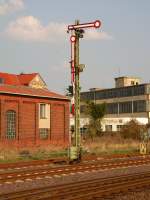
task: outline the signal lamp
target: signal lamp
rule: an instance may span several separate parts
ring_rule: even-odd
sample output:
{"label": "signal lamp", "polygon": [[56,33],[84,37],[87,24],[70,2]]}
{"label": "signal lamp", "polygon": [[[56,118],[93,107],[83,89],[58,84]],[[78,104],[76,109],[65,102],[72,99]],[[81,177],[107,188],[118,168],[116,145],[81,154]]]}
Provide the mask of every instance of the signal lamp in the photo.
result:
{"label": "signal lamp", "polygon": [[73,44],[76,40],[76,38],[73,34],[70,38],[70,40]]}
{"label": "signal lamp", "polygon": [[102,23],[98,20],[97,19],[94,23],[94,27],[97,28],[99,28],[101,24]]}

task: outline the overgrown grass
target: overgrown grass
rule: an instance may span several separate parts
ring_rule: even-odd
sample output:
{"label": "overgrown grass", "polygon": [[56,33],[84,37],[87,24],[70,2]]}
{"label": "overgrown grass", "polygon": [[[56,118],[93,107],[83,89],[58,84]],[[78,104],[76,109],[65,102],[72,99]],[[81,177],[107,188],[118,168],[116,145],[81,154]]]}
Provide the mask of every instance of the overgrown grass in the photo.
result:
{"label": "overgrown grass", "polygon": [[0,149],[0,163],[6,163],[22,161],[38,160],[45,159],[49,159],[59,157],[63,157],[67,156],[67,149],[62,147],[52,146],[51,144],[51,146],[35,148],[36,149],[14,149],[8,150],[4,149]]}
{"label": "overgrown grass", "polygon": [[128,139],[124,139],[119,135],[104,135],[106,136],[98,137],[97,137],[92,140],[90,138],[86,139],[83,143],[83,149],[89,153],[92,154],[100,155],[101,154],[123,154],[138,153],[139,151],[139,147],[140,143],[138,140]]}
{"label": "overgrown grass", "polygon": [[[106,136],[96,137],[94,139],[86,138],[86,140],[82,141],[83,151],[84,154],[107,155],[116,154],[129,154],[138,153],[139,151],[140,141],[133,139],[126,139],[122,138],[119,134],[115,134],[111,135],[109,134],[104,135]],[[59,146],[49,145],[45,147],[40,147],[33,149],[20,149],[22,150],[14,149],[8,150],[0,149],[0,163],[14,162],[23,161],[35,160],[46,159],[50,159],[56,157],[63,157],[67,156],[68,151],[67,148]],[[148,145],[150,150],[150,142]]]}

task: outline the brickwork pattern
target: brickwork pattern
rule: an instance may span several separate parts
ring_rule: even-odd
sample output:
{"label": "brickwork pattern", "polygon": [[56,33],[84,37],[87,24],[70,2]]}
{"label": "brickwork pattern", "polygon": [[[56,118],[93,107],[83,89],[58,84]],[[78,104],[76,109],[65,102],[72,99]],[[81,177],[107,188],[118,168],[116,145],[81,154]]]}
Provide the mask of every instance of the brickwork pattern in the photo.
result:
{"label": "brickwork pattern", "polygon": [[[39,98],[24,97],[17,95],[16,96],[10,95],[2,95],[1,93],[0,98],[0,148],[3,147],[7,148],[16,147],[22,148],[27,147],[33,147],[51,144],[57,144],[67,146],[69,139],[69,102],[65,100],[59,100]],[[39,138],[39,103],[43,103],[50,104],[51,109],[50,116],[51,122],[50,120],[50,125],[49,136],[47,140],[43,140]],[[12,110],[16,112],[16,139],[6,139],[6,122],[5,115],[8,110]]]}

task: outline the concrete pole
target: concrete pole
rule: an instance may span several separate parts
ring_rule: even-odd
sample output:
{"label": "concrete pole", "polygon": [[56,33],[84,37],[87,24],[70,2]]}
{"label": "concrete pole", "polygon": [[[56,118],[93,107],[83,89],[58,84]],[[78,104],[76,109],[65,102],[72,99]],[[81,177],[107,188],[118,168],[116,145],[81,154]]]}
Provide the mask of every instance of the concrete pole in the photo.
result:
{"label": "concrete pole", "polygon": [[[80,85],[79,68],[79,35],[78,30],[75,30],[76,41],[75,44],[75,60],[74,58],[75,62],[75,137],[76,141],[77,155],[78,158],[76,159],[80,160],[81,153],[80,150],[81,152],[80,136]],[[79,20],[76,20],[75,23],[77,25],[79,24]]]}

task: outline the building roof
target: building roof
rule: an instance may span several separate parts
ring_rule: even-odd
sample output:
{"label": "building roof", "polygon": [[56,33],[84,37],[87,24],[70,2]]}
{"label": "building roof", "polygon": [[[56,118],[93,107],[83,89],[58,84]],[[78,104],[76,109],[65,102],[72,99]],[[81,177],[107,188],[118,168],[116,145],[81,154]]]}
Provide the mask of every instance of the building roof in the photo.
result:
{"label": "building roof", "polygon": [[[18,75],[14,74],[4,73],[0,72],[0,94],[6,94],[28,96],[42,98],[47,98],[60,99],[69,100],[67,97],[56,93],[52,92],[45,88],[39,88],[29,87],[32,80],[38,75],[40,76],[38,73],[24,74],[22,73]],[[45,82],[43,81],[42,79],[43,82],[44,84]],[[41,77],[39,78],[43,79]]]}
{"label": "building roof", "polygon": [[68,100],[69,102],[69,100],[66,96],[55,93],[50,91],[46,89],[37,89],[26,86],[16,86],[12,85],[0,84],[0,94],[9,94],[25,96],[37,97],[41,98],[58,99]]}
{"label": "building roof", "polygon": [[20,85],[20,83],[17,76],[18,75],[5,73],[0,72],[0,77],[2,80],[1,81],[5,84],[16,85]]}
{"label": "building roof", "polygon": [[[150,83],[141,83],[143,84],[133,85],[125,86],[117,88],[116,87],[110,88],[99,89],[95,90],[95,92],[99,92],[100,90],[100,92],[113,90],[117,90],[121,89],[119,90],[130,88],[137,88],[139,86],[143,86],[150,85]],[[81,94],[84,93],[92,93],[93,91],[92,92],[89,88],[89,90],[80,92]]]}
{"label": "building roof", "polygon": [[33,79],[37,74],[38,76],[38,73],[26,74],[20,73],[22,74],[18,75],[17,76],[21,85],[28,85]]}
{"label": "building roof", "polygon": [[0,78],[3,79],[3,83],[5,84],[12,85],[29,85],[29,84],[33,79],[37,74],[38,76],[38,73],[24,74],[20,74],[18,75],[14,74],[4,73],[0,72]]}
{"label": "building roof", "polygon": [[115,80],[120,79],[126,78],[131,79],[142,79],[140,77],[128,76],[122,76],[114,78]]}

